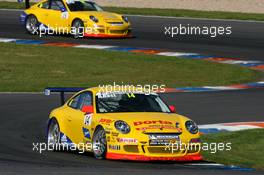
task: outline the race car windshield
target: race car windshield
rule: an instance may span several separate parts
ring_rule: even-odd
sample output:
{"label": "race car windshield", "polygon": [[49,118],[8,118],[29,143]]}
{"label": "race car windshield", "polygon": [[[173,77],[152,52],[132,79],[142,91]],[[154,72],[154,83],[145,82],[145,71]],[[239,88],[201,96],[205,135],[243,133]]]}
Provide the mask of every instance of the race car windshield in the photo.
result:
{"label": "race car windshield", "polygon": [[86,1],[81,1],[71,0],[67,0],[66,2],[71,12],[72,11],[103,11],[103,9],[96,4],[97,3]]}
{"label": "race car windshield", "polygon": [[128,112],[157,112],[170,113],[170,111],[168,107],[161,99],[158,95],[145,94],[125,93],[110,93],[106,94],[100,93],[96,95],[96,104],[97,112],[100,113],[107,113]]}

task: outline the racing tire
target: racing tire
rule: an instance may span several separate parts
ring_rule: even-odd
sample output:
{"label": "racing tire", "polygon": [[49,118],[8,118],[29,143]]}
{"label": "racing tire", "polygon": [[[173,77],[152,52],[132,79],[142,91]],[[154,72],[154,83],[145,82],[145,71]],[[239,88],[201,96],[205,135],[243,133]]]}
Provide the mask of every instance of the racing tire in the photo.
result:
{"label": "racing tire", "polygon": [[30,34],[33,35],[37,35],[39,32],[39,23],[35,15],[30,15],[26,18],[25,27],[26,31]]}
{"label": "racing tire", "polygon": [[49,147],[49,149],[53,150],[54,151],[60,151],[61,149],[61,143],[60,132],[60,128],[58,123],[56,119],[54,118],[52,118],[49,123],[48,128],[47,139],[47,143]]}
{"label": "racing tire", "polygon": [[107,143],[105,129],[104,131],[103,127],[99,126],[100,127],[97,127],[93,135],[92,144],[93,149],[94,157],[98,159],[104,159],[106,158],[107,148]]}
{"label": "racing tire", "polygon": [[75,19],[72,23],[71,32],[72,36],[76,39],[79,38],[83,38],[84,36],[84,26],[83,21],[79,19]]}

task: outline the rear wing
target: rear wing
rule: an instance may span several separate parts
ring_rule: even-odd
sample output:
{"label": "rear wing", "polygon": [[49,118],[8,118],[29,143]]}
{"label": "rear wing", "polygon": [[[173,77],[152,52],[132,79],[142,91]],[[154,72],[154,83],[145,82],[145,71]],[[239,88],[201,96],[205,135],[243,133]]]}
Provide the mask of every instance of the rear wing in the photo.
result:
{"label": "rear wing", "polygon": [[44,89],[44,95],[48,96],[51,95],[52,92],[59,93],[60,93],[61,104],[62,106],[65,102],[65,93],[78,92],[83,90],[87,88],[79,87],[48,87]]}

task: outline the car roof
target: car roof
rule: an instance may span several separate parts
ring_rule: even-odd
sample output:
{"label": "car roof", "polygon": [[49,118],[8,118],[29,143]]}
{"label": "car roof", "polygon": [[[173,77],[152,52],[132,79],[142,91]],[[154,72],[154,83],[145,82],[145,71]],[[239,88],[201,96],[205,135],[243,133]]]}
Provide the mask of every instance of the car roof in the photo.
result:
{"label": "car roof", "polygon": [[155,93],[147,89],[141,88],[141,90],[138,86],[138,88],[135,86],[122,86],[124,87],[120,89],[120,86],[113,86],[109,87],[105,86],[100,86],[96,87],[93,87],[85,89],[84,91],[89,91],[87,90],[94,92],[92,93],[96,94],[100,92],[135,92],[148,93],[152,93],[156,94]]}

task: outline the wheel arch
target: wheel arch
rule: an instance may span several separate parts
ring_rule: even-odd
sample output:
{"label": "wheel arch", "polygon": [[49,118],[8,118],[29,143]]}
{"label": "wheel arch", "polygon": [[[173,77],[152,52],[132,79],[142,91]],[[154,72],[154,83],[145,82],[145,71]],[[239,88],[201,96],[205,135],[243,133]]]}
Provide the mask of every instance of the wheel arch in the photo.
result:
{"label": "wheel arch", "polygon": [[48,133],[50,124],[52,120],[55,120],[58,124],[59,129],[60,133],[62,133],[66,134],[65,132],[67,131],[65,126],[63,124],[63,120],[59,117],[55,117],[57,116],[53,115],[47,120],[46,129],[46,133],[45,131],[46,135],[46,138],[48,138]]}
{"label": "wheel arch", "polygon": [[33,13],[28,13],[30,14],[24,13],[26,14],[23,25],[24,25],[25,29],[26,27],[28,18],[31,16],[35,17],[37,21],[37,26],[39,27],[41,23],[39,20],[39,19],[37,15]]}
{"label": "wheel arch", "polygon": [[96,128],[95,126],[93,133],[92,134],[92,140],[94,135],[94,134],[98,128],[103,128],[105,131],[105,127],[104,129],[103,125],[99,124],[97,126],[96,124]]}
{"label": "wheel arch", "polygon": [[30,13],[26,15],[25,19],[26,21],[28,17],[31,16],[37,17],[36,18],[38,21],[38,18],[36,14]]}
{"label": "wheel arch", "polygon": [[[105,149],[103,153],[98,155],[94,152],[94,151],[93,149],[93,153],[95,157],[95,158],[100,159],[106,159],[106,155],[108,151],[108,142],[106,138],[105,138],[105,142],[106,146],[105,144]],[[94,147],[94,139],[95,135],[93,134],[95,134],[97,130],[101,129],[105,132],[107,132],[106,131],[103,125],[99,124],[95,127],[92,137],[92,144]],[[105,137],[106,137],[106,133],[105,133]]]}
{"label": "wheel arch", "polygon": [[74,21],[79,20],[83,23],[84,23],[83,20],[78,17],[77,17],[73,18],[73,19],[71,23],[71,28],[73,25]]}
{"label": "wheel arch", "polygon": [[46,124],[46,128],[45,131],[46,141],[48,138],[48,134],[50,125],[52,120],[55,120],[58,124],[60,130],[60,126],[58,120],[57,121],[56,117],[51,117],[47,120]]}

